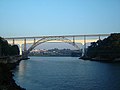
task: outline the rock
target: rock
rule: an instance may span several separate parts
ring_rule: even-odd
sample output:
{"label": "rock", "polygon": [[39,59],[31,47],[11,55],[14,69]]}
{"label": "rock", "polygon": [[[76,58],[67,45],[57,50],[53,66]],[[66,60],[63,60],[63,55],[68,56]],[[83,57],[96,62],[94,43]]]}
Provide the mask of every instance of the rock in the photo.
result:
{"label": "rock", "polygon": [[13,78],[14,74],[13,76],[12,71],[16,66],[18,64],[14,63],[10,64],[11,63],[8,64],[0,63],[0,90],[24,90],[26,89],[22,88],[16,84],[14,79]]}

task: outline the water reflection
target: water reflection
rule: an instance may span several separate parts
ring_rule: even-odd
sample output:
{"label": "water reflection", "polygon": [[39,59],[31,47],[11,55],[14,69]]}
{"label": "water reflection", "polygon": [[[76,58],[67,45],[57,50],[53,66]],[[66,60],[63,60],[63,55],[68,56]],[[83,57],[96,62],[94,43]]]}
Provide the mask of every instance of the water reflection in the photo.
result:
{"label": "water reflection", "polygon": [[26,73],[25,74],[26,70],[27,64],[25,60],[24,60],[22,61],[21,61],[17,69],[17,73],[18,77],[24,76]]}
{"label": "water reflection", "polygon": [[22,83],[25,84],[23,82],[27,81],[25,80],[26,70],[27,72],[26,68],[27,70],[27,65],[26,61],[22,60],[24,61],[21,61],[19,65],[14,71],[14,76],[15,74],[14,78],[16,83],[24,88],[25,88],[22,84]]}
{"label": "water reflection", "polygon": [[120,64],[108,63],[93,62],[89,61],[84,61],[77,58],[63,57],[30,57],[32,58],[26,61],[22,61],[19,66],[18,69],[15,74],[15,79],[18,83],[20,85],[28,90],[119,90],[120,86]]}

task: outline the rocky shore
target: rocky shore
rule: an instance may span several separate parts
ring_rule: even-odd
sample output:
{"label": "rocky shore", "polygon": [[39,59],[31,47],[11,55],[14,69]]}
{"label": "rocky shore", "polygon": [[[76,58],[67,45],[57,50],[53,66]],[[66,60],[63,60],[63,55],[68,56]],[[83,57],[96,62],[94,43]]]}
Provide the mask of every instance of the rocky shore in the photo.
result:
{"label": "rocky shore", "polygon": [[12,70],[15,69],[18,64],[19,64],[20,60],[16,61],[18,62],[10,63],[0,63],[0,90],[24,90],[26,89],[22,88],[16,84],[14,79],[13,78],[14,75],[12,74]]}

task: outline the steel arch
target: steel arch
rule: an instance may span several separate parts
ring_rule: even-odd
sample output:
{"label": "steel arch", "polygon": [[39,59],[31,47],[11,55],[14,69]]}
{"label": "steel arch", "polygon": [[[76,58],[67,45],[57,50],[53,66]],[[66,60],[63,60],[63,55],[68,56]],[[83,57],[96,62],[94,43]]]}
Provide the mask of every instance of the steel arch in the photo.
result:
{"label": "steel arch", "polygon": [[76,42],[73,42],[65,37],[54,37],[48,38],[44,37],[42,38],[33,44],[27,51],[28,54],[31,50],[32,50],[37,46],[41,44],[46,42],[55,40],[64,42],[70,44],[79,50],[81,49],[78,47],[79,46],[74,43]]}

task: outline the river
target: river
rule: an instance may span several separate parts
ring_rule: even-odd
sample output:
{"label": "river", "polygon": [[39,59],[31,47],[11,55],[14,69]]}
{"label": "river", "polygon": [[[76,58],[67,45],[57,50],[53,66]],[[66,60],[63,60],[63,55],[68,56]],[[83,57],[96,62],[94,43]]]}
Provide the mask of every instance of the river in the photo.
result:
{"label": "river", "polygon": [[120,63],[106,63],[91,61],[86,61],[79,59],[77,58],[79,57],[30,57],[30,59],[21,61],[19,65],[14,71],[14,78],[17,84],[24,88],[26,88],[26,90],[120,90]]}

